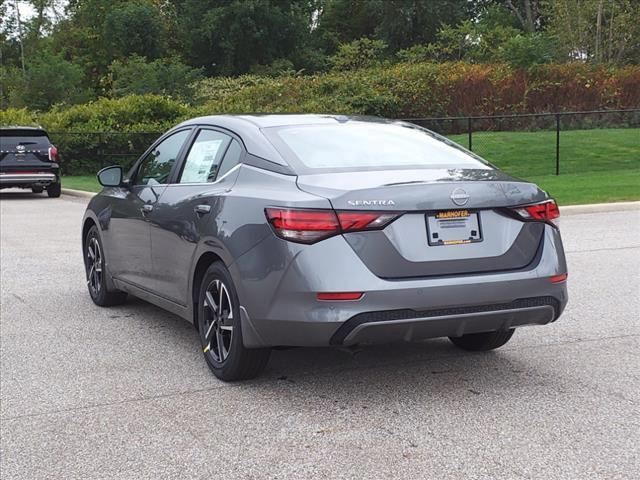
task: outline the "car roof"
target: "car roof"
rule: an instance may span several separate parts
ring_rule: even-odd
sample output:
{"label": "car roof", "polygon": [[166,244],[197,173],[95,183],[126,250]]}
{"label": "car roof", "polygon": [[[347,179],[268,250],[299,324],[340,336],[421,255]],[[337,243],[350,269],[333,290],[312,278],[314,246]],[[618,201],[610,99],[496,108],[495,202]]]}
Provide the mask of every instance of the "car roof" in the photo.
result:
{"label": "car roof", "polygon": [[189,126],[214,126],[227,129],[241,137],[248,152],[262,158],[285,166],[289,165],[281,155],[262,133],[261,129],[298,125],[317,125],[343,123],[354,121],[378,123],[402,123],[402,122],[377,117],[328,114],[239,114],[235,115],[215,115],[198,117],[186,121],[176,126],[173,130]]}
{"label": "car roof", "polygon": [[360,121],[376,123],[393,123],[397,121],[378,117],[368,116],[333,114],[276,114],[265,113],[261,114],[214,115],[195,118],[184,122],[184,124],[194,123],[219,125],[228,122],[236,123],[241,122],[246,122],[258,128],[265,128],[295,125],[330,124],[339,123],[344,123],[350,121]]}
{"label": "car roof", "polygon": [[42,127],[26,126],[22,126],[13,125],[9,126],[0,126],[0,131],[9,131],[9,132],[14,130],[19,131],[40,132],[42,132],[46,134],[46,132]]}

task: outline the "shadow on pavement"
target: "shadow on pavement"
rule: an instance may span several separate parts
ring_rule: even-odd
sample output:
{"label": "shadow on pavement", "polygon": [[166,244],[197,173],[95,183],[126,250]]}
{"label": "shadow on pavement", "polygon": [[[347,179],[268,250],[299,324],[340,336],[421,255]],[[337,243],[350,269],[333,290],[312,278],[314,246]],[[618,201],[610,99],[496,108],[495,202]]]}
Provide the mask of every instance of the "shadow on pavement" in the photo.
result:
{"label": "shadow on pavement", "polygon": [[[358,389],[366,398],[373,399],[393,392],[393,396],[404,394],[411,398],[426,382],[431,386],[421,394],[435,395],[456,391],[471,395],[480,395],[479,391],[470,384],[479,382],[488,385],[493,389],[500,385],[516,390],[525,389],[532,386],[532,375],[549,377],[551,384],[557,384],[551,372],[534,372],[540,364],[530,365],[519,355],[509,354],[506,349],[483,353],[470,353],[457,349],[445,337],[421,342],[366,346],[356,353],[336,348],[294,348],[273,350],[267,369],[258,379],[224,385],[206,370],[205,375],[210,375],[211,388],[226,386],[239,387],[246,393],[251,391],[260,396],[267,395],[285,388],[293,389],[310,401],[316,395],[346,396]],[[205,362],[200,353],[200,346],[197,333],[191,324],[152,305],[131,297],[122,310],[134,314],[147,330],[162,330],[162,344],[170,337],[174,347],[186,362]]]}

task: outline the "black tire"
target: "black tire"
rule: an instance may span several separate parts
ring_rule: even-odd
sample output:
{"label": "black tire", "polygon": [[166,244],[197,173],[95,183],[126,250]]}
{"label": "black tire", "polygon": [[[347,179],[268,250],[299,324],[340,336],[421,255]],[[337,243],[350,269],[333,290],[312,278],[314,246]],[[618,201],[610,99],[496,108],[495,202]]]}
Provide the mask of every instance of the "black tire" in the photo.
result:
{"label": "black tire", "polygon": [[499,331],[464,335],[460,337],[449,337],[453,344],[462,349],[470,351],[489,351],[500,347],[506,344],[511,338],[515,330],[511,329],[507,331]]}
{"label": "black tire", "polygon": [[112,306],[121,304],[125,302],[127,297],[127,293],[117,290],[109,290],[106,283],[107,275],[106,264],[104,254],[104,250],[97,227],[94,225],[89,230],[84,240],[84,259],[87,285],[91,298],[96,305],[104,307]]}
{"label": "black tire", "polygon": [[56,198],[60,197],[61,193],[61,184],[62,183],[58,182],[57,183],[53,183],[47,186],[47,195],[51,198]]}
{"label": "black tire", "polygon": [[31,188],[31,189],[33,193],[38,194],[42,193],[44,189],[42,186],[35,186]]}
{"label": "black tire", "polygon": [[[215,376],[224,381],[246,380],[258,376],[264,369],[268,362],[271,350],[267,348],[251,349],[245,347],[243,343],[240,316],[240,308],[236,290],[229,272],[222,262],[215,262],[206,271],[199,290],[197,312],[198,328],[205,361]],[[215,304],[215,309],[210,306],[211,301]],[[222,313],[216,315],[217,310]]]}

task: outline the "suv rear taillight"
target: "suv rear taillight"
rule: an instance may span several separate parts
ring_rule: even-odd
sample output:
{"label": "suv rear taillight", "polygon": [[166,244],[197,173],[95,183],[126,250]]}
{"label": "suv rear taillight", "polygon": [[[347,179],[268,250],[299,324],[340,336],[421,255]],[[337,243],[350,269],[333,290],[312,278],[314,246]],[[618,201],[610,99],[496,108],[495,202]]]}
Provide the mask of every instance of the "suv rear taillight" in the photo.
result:
{"label": "suv rear taillight", "polygon": [[277,236],[286,240],[301,243],[311,244],[323,239],[342,233],[370,230],[379,230],[385,227],[401,215],[400,213],[380,212],[336,211],[329,209],[306,209],[266,208],[265,213]]}
{"label": "suv rear taillight", "polygon": [[526,220],[544,221],[557,226],[557,219],[559,218],[560,214],[559,208],[555,200],[551,199],[540,203],[513,208],[511,210],[518,214],[522,218]]}
{"label": "suv rear taillight", "polygon": [[48,150],[48,156],[49,160],[57,163],[59,161],[58,152],[57,148],[54,146],[50,146]]}

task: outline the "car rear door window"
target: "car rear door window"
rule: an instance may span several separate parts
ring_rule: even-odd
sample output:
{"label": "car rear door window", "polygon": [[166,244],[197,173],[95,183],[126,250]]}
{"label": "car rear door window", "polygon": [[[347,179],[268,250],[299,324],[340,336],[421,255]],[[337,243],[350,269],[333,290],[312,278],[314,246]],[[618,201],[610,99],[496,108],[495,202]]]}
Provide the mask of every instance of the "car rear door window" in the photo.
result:
{"label": "car rear door window", "polygon": [[187,156],[179,181],[179,183],[209,183],[214,182],[219,175],[221,161],[229,145],[233,141],[232,137],[217,131],[204,129],[200,131]]}
{"label": "car rear door window", "polygon": [[232,169],[234,167],[239,164],[241,159],[242,153],[242,148],[240,144],[237,140],[233,139],[227,150],[225,154],[221,165],[219,169],[217,178],[219,179]]}
{"label": "car rear door window", "polygon": [[135,181],[135,185],[155,185],[168,183],[169,176],[184,143],[192,130],[182,130],[166,138],[153,149],[143,160],[138,169]]}

